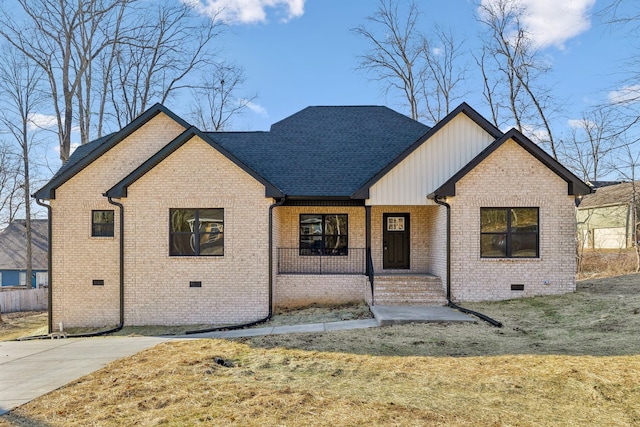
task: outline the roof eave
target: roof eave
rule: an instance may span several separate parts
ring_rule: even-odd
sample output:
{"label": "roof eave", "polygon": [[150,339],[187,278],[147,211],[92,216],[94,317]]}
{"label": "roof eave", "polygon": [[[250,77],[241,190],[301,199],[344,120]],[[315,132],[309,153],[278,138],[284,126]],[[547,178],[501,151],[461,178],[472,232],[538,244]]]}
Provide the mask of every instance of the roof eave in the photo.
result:
{"label": "roof eave", "polygon": [[185,128],[192,126],[183,119],[161,104],[157,103],[141,114],[130,123],[112,136],[94,150],[89,153],[75,165],[60,176],[54,178],[34,194],[35,198],[46,200],[55,199],[55,189],[62,185],[97,159],[127,137],[159,114],[163,113]]}
{"label": "roof eave", "polygon": [[506,141],[512,139],[533,156],[558,176],[567,182],[567,194],[575,196],[589,194],[592,190],[590,187],[520,132],[515,129],[511,130],[496,140],[481,152],[473,159],[430,195],[434,197],[454,197],[456,193],[455,187],[456,183],[502,145]]}
{"label": "roof eave", "polygon": [[170,142],[136,169],[115,185],[104,193],[104,197],[119,198],[126,198],[128,194],[128,187],[134,183],[152,169],[183,145],[194,137],[197,136],[219,152],[228,159],[265,186],[265,197],[279,198],[284,196],[284,193],[243,163],[224,148],[218,144],[206,134],[196,128],[191,126],[180,135]]}

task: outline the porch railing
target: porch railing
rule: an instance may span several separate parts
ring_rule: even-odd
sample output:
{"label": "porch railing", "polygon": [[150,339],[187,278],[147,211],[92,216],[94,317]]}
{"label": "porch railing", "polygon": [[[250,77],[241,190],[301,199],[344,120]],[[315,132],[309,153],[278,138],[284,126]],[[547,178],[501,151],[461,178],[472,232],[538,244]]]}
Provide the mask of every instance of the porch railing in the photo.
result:
{"label": "porch railing", "polygon": [[366,274],[369,280],[371,290],[372,306],[374,302],[374,274],[375,276],[372,256],[370,248],[366,248]]}
{"label": "porch railing", "polygon": [[278,262],[278,274],[366,274],[366,248],[348,248],[347,255],[300,255],[300,248],[277,248]]}

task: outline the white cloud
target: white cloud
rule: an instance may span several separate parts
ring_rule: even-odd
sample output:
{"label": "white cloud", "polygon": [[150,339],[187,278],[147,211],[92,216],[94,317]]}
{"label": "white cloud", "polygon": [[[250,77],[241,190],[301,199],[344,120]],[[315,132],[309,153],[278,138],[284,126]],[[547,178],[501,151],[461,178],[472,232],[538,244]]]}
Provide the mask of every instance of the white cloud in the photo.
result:
{"label": "white cloud", "polygon": [[628,104],[633,103],[640,102],[640,85],[633,85],[631,86],[627,86],[615,91],[609,92],[608,97],[609,102],[613,104]]}
{"label": "white cloud", "polygon": [[[70,154],[74,154],[72,153],[82,144],[78,143],[71,143],[70,146]],[[59,144],[56,144],[56,145],[52,147],[53,151],[57,153],[59,156],[60,152],[60,148]]]}
{"label": "white cloud", "polygon": [[537,144],[543,144],[549,142],[549,136],[546,130],[542,127],[537,126],[530,124],[522,124],[522,133],[530,139]]}
{"label": "white cloud", "polygon": [[[525,29],[529,32],[536,47],[541,48],[553,46],[563,50],[566,41],[590,29],[591,25],[590,12],[597,0],[514,0],[524,8],[525,12],[522,23]],[[490,7],[503,0],[482,0],[481,5]]]}
{"label": "white cloud", "polygon": [[279,13],[284,15],[281,19],[282,22],[287,22],[292,19],[302,16],[304,12],[304,4],[306,0],[181,0],[186,4],[201,14],[209,17],[215,20],[223,21],[230,24],[245,24],[267,22],[267,9],[276,9]]}
{"label": "white cloud", "polygon": [[29,130],[32,131],[38,129],[49,129],[55,127],[57,123],[56,121],[56,117],[52,115],[48,115],[39,113],[33,113],[28,117],[29,123]]}
{"label": "white cloud", "polygon": [[[257,114],[258,114],[264,117],[268,117],[268,113],[266,109],[262,106],[258,104],[251,101],[250,101],[246,103],[246,107],[250,110]],[[242,100],[243,103],[246,100]]]}

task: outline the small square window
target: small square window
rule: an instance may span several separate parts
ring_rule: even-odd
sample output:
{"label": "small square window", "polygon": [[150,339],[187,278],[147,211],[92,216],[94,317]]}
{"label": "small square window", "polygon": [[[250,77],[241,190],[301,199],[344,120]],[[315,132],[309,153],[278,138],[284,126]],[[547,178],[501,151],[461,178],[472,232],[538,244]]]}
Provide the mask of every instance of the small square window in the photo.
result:
{"label": "small square window", "polygon": [[114,210],[92,210],[92,237],[114,237]]}

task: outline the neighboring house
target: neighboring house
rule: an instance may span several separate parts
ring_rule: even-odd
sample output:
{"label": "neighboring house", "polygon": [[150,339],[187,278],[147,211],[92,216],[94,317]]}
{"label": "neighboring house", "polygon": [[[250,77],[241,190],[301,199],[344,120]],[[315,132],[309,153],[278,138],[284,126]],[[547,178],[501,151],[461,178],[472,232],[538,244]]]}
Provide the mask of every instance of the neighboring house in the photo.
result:
{"label": "neighboring house", "polygon": [[47,264],[48,236],[48,219],[32,219],[31,223],[32,229],[32,275],[31,280],[27,282],[26,271],[26,222],[23,218],[11,222],[0,234],[0,282],[2,286],[25,286],[30,282],[31,287],[42,287],[48,284]]}
{"label": "neighboring house", "polygon": [[575,197],[589,193],[590,188],[518,131],[501,132],[464,103],[431,128],[382,106],[309,107],[273,125],[268,132],[201,132],[161,105],[155,105],[121,130],[78,148],[49,183],[36,193],[37,199],[49,201],[52,230],[51,324],[62,322],[67,326],[227,324],[256,321],[269,315],[273,307],[364,300],[371,304],[445,304],[447,297],[454,301],[502,300],[521,296],[568,293],[575,290]]}
{"label": "neighboring house", "polygon": [[578,207],[577,213],[578,235],[584,248],[597,249],[623,249],[633,247],[634,243],[638,238],[637,234],[634,230],[633,214],[634,214],[633,204],[635,191],[636,206],[640,200],[640,181],[636,181],[635,185],[630,182],[617,183],[610,185],[595,187],[595,192],[583,197]]}

